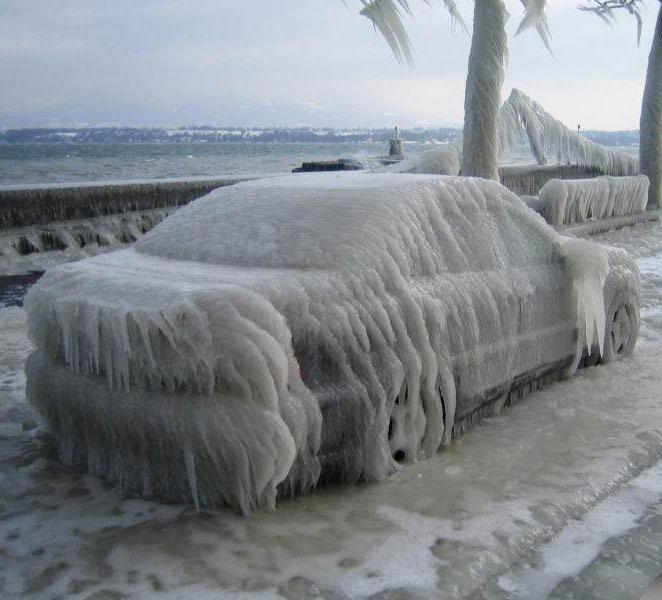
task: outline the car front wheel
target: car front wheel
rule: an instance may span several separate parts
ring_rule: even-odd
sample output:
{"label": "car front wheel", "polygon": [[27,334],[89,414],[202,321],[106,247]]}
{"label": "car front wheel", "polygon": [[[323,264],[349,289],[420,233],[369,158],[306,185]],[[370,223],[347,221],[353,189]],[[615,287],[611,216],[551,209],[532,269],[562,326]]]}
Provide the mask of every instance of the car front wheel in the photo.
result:
{"label": "car front wheel", "polygon": [[602,358],[603,363],[619,360],[631,354],[636,343],[639,326],[639,317],[635,301],[630,295],[624,292],[616,293],[606,314],[605,337],[604,350]]}

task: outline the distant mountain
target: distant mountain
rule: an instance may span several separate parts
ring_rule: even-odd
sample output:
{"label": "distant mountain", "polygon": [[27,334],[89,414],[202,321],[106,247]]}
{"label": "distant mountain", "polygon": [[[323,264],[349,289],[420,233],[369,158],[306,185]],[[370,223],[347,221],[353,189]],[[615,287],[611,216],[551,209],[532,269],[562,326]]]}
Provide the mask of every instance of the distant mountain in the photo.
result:
{"label": "distant mountain", "polygon": [[[217,127],[192,125],[175,129],[153,128],[106,127],[102,128],[66,128],[10,129],[0,132],[0,143],[56,143],[60,144],[75,143],[105,144],[126,143],[205,143],[228,142],[274,142],[281,143],[312,142],[316,143],[333,142],[385,142],[393,136],[393,130],[389,128],[379,129],[290,128],[265,128]],[[462,133],[461,129],[447,128],[430,129],[414,128],[402,131],[402,138],[406,141],[456,141],[461,139]]]}

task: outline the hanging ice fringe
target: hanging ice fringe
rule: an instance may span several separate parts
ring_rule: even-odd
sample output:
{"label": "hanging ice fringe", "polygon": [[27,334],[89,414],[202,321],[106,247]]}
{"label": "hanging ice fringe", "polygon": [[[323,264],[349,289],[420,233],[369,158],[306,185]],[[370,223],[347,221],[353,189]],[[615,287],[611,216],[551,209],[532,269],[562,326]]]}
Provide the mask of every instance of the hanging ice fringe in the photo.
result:
{"label": "hanging ice fringe", "polygon": [[565,259],[573,285],[573,292],[576,303],[576,310],[577,326],[580,333],[577,343],[579,356],[584,340],[581,333],[585,332],[586,345],[590,353],[595,340],[597,342],[601,356],[603,352],[605,330],[604,286],[609,270],[608,256],[603,247],[585,240],[560,237],[558,243],[559,252]]}
{"label": "hanging ice fringe", "polygon": [[638,160],[632,156],[606,148],[571,130],[550,114],[538,103],[519,90],[513,89],[509,98],[502,106],[499,115],[499,140],[501,153],[509,153],[515,149],[521,136],[526,135],[538,164],[574,164],[600,169],[604,174],[617,176],[634,175],[639,172]]}

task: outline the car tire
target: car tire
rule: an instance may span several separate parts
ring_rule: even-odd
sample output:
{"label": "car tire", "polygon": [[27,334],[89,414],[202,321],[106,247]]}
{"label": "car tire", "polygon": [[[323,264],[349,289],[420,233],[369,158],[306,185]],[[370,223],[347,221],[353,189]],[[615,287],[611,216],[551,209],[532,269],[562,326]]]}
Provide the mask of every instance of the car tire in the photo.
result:
{"label": "car tire", "polygon": [[639,324],[639,317],[636,300],[630,293],[624,291],[616,293],[606,313],[604,348],[601,360],[602,363],[608,363],[616,360],[620,360],[632,354],[638,336]]}

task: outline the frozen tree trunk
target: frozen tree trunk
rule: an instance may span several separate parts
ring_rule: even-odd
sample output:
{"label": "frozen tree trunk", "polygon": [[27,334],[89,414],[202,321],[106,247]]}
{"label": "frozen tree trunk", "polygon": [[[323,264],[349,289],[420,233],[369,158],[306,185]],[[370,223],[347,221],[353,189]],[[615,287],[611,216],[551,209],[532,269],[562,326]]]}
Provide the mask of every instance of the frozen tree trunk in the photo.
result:
{"label": "frozen tree trunk", "polygon": [[661,3],[648,64],[647,77],[644,92],[640,124],[640,158],[641,172],[649,177],[650,182],[648,208],[662,207],[662,63],[662,3]]}
{"label": "frozen tree trunk", "polygon": [[474,176],[498,180],[498,159],[499,141],[497,127],[497,122],[501,99],[500,94],[505,75],[504,65],[507,51],[507,41],[505,25],[508,16],[503,0],[476,0],[474,12],[472,44],[470,53],[465,95],[465,116],[463,138],[463,152],[461,174],[467,176]]}

